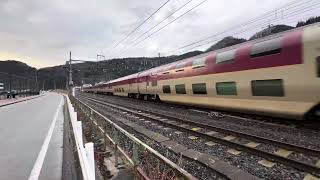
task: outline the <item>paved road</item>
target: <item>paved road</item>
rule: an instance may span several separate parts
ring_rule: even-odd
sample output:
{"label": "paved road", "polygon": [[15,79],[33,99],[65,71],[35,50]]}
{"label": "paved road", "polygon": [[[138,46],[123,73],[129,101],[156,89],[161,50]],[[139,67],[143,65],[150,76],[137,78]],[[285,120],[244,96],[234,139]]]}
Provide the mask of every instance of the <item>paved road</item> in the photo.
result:
{"label": "paved road", "polygon": [[1,144],[0,149],[0,180],[10,180],[31,179],[47,179],[45,180],[61,179],[62,165],[63,125],[63,109],[61,105],[64,103],[62,96],[54,93],[49,93],[44,96],[30,100],[7,106],[0,107],[0,140]]}

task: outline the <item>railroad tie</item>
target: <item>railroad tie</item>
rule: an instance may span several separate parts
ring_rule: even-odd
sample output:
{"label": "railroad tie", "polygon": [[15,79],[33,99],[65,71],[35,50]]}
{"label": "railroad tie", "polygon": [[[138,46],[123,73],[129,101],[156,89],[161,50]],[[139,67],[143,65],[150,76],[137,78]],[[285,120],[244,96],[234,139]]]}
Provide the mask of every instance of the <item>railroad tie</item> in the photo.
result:
{"label": "railroad tie", "polygon": [[197,131],[198,131],[202,128],[198,127],[195,127],[190,130]]}
{"label": "railroad tie", "polygon": [[195,136],[189,136],[188,138],[192,140],[197,140],[199,138]]}
{"label": "railroad tie", "polygon": [[303,180],[320,180],[320,178],[312,175],[311,174],[307,174],[304,178]]}
{"label": "railroad tie", "polygon": [[229,149],[227,152],[234,155],[238,155],[242,152],[235,149]]}
{"label": "railroad tie", "polygon": [[263,159],[263,160],[258,161],[258,163],[264,166],[269,168],[273,167],[276,163],[274,163],[274,162]]}
{"label": "railroad tie", "polygon": [[205,133],[206,135],[210,135],[210,136],[214,134],[215,134],[219,133],[214,131],[210,131]]}
{"label": "railroad tie", "polygon": [[250,142],[244,145],[251,148],[255,148],[260,145],[260,143]]}
{"label": "railroad tie", "polygon": [[227,136],[222,139],[229,141],[230,141],[236,138],[237,137],[231,136]]}
{"label": "railroad tie", "polygon": [[205,143],[206,145],[211,147],[212,146],[216,145],[217,144],[211,141],[209,141]]}
{"label": "railroad tie", "polygon": [[289,151],[285,149],[279,149],[275,152],[274,153],[274,154],[279,155],[279,156],[287,158],[293,151]]}

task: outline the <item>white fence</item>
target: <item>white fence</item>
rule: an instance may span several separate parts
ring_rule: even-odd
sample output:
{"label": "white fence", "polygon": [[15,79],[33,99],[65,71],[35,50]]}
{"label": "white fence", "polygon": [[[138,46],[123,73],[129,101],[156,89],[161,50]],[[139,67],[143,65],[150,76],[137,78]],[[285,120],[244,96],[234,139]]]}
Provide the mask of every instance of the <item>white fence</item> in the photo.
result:
{"label": "white fence", "polygon": [[82,123],[81,121],[77,121],[77,114],[74,109],[72,105],[68,96],[66,96],[67,100],[67,103],[71,121],[73,132],[75,138],[75,142],[79,159],[80,164],[84,180],[95,180],[95,172],[94,151],[94,146],[92,142],[89,142],[84,145],[83,141],[82,128]]}

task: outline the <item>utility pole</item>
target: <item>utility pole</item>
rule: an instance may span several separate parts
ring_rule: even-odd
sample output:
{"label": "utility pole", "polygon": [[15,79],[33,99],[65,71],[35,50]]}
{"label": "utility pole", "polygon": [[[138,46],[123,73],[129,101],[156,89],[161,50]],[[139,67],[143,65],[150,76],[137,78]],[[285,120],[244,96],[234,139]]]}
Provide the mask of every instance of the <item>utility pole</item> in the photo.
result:
{"label": "utility pole", "polygon": [[35,78],[36,82],[36,91],[40,90],[39,89],[38,84],[38,70],[36,70],[36,80]]}
{"label": "utility pole", "polygon": [[69,86],[72,86],[73,85],[72,76],[72,63],[71,54],[71,50],[70,52],[69,65]]}

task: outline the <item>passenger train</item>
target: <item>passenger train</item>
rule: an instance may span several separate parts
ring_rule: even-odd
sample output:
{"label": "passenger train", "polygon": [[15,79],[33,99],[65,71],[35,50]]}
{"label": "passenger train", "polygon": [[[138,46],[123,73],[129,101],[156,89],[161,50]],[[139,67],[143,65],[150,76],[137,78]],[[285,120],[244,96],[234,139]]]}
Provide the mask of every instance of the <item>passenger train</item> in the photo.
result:
{"label": "passenger train", "polygon": [[83,91],[97,93],[105,93],[120,96],[134,97],[148,99],[157,99],[166,102],[179,103],[187,105],[198,106],[216,109],[272,116],[277,117],[301,120],[310,118],[315,119],[320,119],[320,31],[320,23],[300,28],[299,28],[251,41],[203,54],[134,74],[119,78],[103,84],[85,88]]}

